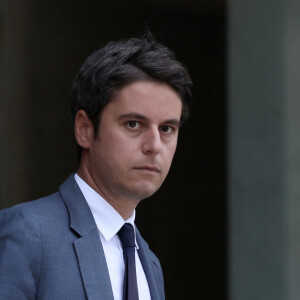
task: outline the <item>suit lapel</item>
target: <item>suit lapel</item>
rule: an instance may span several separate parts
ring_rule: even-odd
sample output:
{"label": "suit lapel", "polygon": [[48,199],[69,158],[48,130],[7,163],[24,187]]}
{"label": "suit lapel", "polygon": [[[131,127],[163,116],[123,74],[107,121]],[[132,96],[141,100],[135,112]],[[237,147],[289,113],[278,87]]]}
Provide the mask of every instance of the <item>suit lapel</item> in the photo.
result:
{"label": "suit lapel", "polygon": [[137,229],[136,234],[137,242],[139,247],[138,251],[139,257],[141,261],[147,280],[150,291],[151,296],[151,300],[162,300],[159,294],[157,282],[153,272],[154,262],[151,260],[149,251],[150,251],[147,244],[142,238],[140,234]]}
{"label": "suit lapel", "polygon": [[78,259],[83,281],[87,295],[88,300],[97,300],[101,299],[105,300],[109,299],[113,300],[112,290],[105,258],[103,250],[99,238],[98,229],[90,232],[82,237],[76,240],[74,244]]}
{"label": "suit lapel", "polygon": [[74,246],[78,259],[79,266],[88,300],[113,300],[113,294],[108,270],[105,257],[97,227],[89,207],[74,178],[74,174],[71,174],[69,178],[62,184],[59,191],[68,209],[70,216],[70,226],[80,237],[74,242]]}

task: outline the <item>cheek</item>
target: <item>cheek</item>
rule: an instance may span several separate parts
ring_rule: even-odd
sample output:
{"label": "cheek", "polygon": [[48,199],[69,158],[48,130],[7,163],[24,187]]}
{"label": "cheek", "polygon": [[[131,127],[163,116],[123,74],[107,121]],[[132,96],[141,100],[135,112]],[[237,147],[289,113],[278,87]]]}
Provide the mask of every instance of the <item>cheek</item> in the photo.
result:
{"label": "cheek", "polygon": [[136,140],[131,140],[121,135],[118,135],[120,136],[110,138],[110,145],[108,151],[108,155],[117,162],[121,164],[125,164],[131,161],[136,155],[138,151],[139,147],[139,146]]}
{"label": "cheek", "polygon": [[172,146],[167,147],[165,152],[164,157],[165,164],[170,166],[172,162],[176,149],[176,144],[174,145],[170,145]]}

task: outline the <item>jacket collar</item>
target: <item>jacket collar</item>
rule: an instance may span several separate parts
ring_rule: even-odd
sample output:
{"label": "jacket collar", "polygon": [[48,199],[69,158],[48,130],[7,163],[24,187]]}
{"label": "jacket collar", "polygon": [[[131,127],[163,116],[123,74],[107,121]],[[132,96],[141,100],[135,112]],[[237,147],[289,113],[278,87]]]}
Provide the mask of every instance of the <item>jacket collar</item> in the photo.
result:
{"label": "jacket collar", "polygon": [[106,262],[105,257],[98,230],[89,207],[74,178],[74,174],[71,174],[61,186],[59,192],[65,203],[69,212],[70,218],[70,227],[78,234],[79,238],[74,242],[74,246],[78,259],[79,266],[82,276],[82,278],[88,300],[113,300],[113,294]]}
{"label": "jacket collar", "polygon": [[[141,236],[137,228],[136,233],[137,242],[139,246],[138,252],[147,280],[150,291],[151,296],[151,300],[164,300],[164,290],[163,286],[164,286],[162,274],[160,265],[157,258],[155,259],[158,261],[154,261],[154,255],[149,248],[148,244],[145,241]],[[157,271],[153,271],[157,268]]]}
{"label": "jacket collar", "polygon": [[[79,238],[74,242],[74,246],[78,259],[80,269],[88,300],[113,300],[113,294],[108,270],[103,249],[100,238],[97,226],[89,207],[83,195],[74,178],[73,172],[60,187],[59,192],[65,203],[69,212],[70,218],[70,227],[78,234]],[[151,255],[148,245],[143,239],[136,228],[136,237],[139,248],[138,252],[148,283],[152,300],[163,300],[164,291],[157,288],[163,286],[162,278],[158,278],[157,272],[153,273],[153,269],[158,267],[152,258],[153,254]]]}

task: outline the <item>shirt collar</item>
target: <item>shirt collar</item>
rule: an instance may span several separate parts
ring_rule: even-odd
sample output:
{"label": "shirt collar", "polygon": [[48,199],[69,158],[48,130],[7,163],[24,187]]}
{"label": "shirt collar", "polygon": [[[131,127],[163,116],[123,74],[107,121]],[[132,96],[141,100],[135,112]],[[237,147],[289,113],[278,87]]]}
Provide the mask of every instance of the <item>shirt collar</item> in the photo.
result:
{"label": "shirt collar", "polygon": [[121,228],[125,223],[129,223],[133,226],[136,238],[136,231],[134,222],[135,218],[135,209],[131,216],[125,221],[119,213],[100,195],[94,190],[82,179],[75,173],[74,177],[90,208],[98,229],[101,233],[106,241],[109,241],[112,237],[116,235]]}

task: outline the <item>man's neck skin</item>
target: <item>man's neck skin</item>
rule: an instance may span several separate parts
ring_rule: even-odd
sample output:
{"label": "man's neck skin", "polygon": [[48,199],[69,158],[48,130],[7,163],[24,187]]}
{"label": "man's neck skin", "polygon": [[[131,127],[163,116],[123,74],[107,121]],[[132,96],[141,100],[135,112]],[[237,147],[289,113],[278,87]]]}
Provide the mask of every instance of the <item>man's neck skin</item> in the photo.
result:
{"label": "man's neck skin", "polygon": [[[90,173],[86,165],[81,160],[81,163],[77,172],[78,176],[82,179],[93,189],[99,194],[121,215],[124,220],[127,220],[132,214],[137,205],[140,201],[141,200],[123,198],[119,198],[113,197],[104,192],[100,187],[98,187]],[[83,156],[82,159],[84,159]]]}

